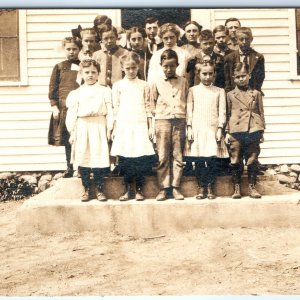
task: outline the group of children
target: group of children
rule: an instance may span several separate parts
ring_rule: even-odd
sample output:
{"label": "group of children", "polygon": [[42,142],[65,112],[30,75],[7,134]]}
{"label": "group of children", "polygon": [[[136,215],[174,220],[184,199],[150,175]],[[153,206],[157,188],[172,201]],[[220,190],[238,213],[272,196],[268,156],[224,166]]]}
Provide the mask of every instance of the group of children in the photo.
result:
{"label": "group of children", "polygon": [[52,109],[49,133],[49,145],[65,145],[67,165],[64,177],[72,177],[74,168],[78,168],[84,188],[81,201],[90,201],[90,173],[93,172],[96,185],[96,198],[101,201],[107,201],[104,191],[104,178],[110,171],[111,157],[117,157],[126,190],[119,200],[124,201],[131,199],[144,200],[143,190],[145,162],[155,161],[157,155],[157,179],[160,190],[155,200],[162,201],[167,199],[170,191],[176,200],[184,200],[180,187],[185,158],[194,162],[196,176],[199,188],[196,199],[215,199],[214,185],[217,174],[217,160],[230,158],[234,191],[232,198],[241,198],[240,185],[245,162],[248,171],[249,197],[261,198],[255,187],[258,170],[258,157],[265,127],[261,86],[264,79],[264,57],[251,48],[252,34],[250,27],[241,27],[240,21],[235,18],[228,19],[224,25],[217,26],[213,31],[205,30],[196,21],[188,21],[181,30],[176,24],[167,23],[160,26],[156,18],[147,18],[144,28],[132,27],[127,32],[127,42],[125,47],[118,46],[118,32],[106,16],[96,16],[93,28],[79,29],[76,36],[65,38],[63,44],[67,60],[55,65],[50,80],[49,97]]}

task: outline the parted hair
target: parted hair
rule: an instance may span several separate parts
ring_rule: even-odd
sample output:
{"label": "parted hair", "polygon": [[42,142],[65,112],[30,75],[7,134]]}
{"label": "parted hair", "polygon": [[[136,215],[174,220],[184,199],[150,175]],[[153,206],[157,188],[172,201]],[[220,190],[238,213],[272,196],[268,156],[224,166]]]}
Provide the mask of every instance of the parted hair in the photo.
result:
{"label": "parted hair", "polygon": [[100,63],[99,65],[95,60],[91,59],[86,59],[82,61],[81,61],[79,65],[80,69],[80,71],[84,70],[82,69],[87,67],[94,66],[97,70],[99,74],[101,69],[100,67]]}
{"label": "parted hair", "polygon": [[225,33],[227,36],[229,32],[227,27],[223,25],[220,25],[216,26],[213,30],[213,35],[216,36],[214,35],[218,32],[225,32]]}
{"label": "parted hair", "polygon": [[240,72],[244,71],[249,74],[249,65],[247,63],[239,62],[235,64],[234,69],[234,73]]}
{"label": "parted hair", "polygon": [[164,50],[161,55],[160,60],[161,65],[163,62],[164,61],[170,59],[176,59],[176,61],[178,66],[178,57],[177,53],[174,50],[170,49],[166,49],[168,50]]}
{"label": "parted hair", "polygon": [[200,33],[203,27],[197,22],[195,21],[189,21],[185,23],[183,27],[184,31],[186,27],[192,24],[196,26],[198,28],[199,32]]}
{"label": "parted hair", "polygon": [[176,24],[172,23],[166,23],[164,24],[160,27],[159,32],[158,34],[161,39],[165,33],[169,31],[174,33],[177,38],[178,39],[180,35],[180,32]]}
{"label": "parted hair", "polygon": [[138,66],[140,62],[140,56],[136,53],[132,51],[131,51],[126,54],[122,56],[121,55],[120,62],[122,67],[124,63],[130,61],[134,61]]}
{"label": "parted hair", "polygon": [[238,36],[240,34],[244,34],[248,36],[249,36],[249,38],[253,39],[252,31],[251,28],[247,27],[240,27],[236,29],[236,35]]}
{"label": "parted hair", "polygon": [[130,40],[131,35],[134,33],[140,33],[145,40],[146,36],[147,36],[145,31],[144,28],[138,27],[131,27],[127,32],[126,36],[128,41],[129,40]]}
{"label": "parted hair", "polygon": [[205,40],[213,39],[213,34],[211,30],[207,29],[200,32],[200,41]]}
{"label": "parted hair", "polygon": [[82,39],[84,35],[84,34],[88,34],[93,35],[96,37],[96,33],[94,29],[95,28],[85,28],[81,30],[80,35]]}
{"label": "parted hair", "polygon": [[151,24],[157,22],[159,27],[160,25],[159,20],[155,17],[149,17],[145,19],[144,24],[144,28],[146,25],[147,24]]}
{"label": "parted hair", "polygon": [[227,23],[231,22],[235,22],[235,21],[239,23],[240,27],[241,25],[241,24],[240,20],[234,17],[230,17],[232,18],[228,18],[225,22],[225,27],[227,24]]}
{"label": "parted hair", "polygon": [[212,61],[207,61],[203,62],[200,62],[196,64],[195,68],[197,73],[201,73],[200,72],[203,67],[209,66],[213,68],[213,69],[215,73],[215,63]]}
{"label": "parted hair", "polygon": [[83,46],[81,40],[79,38],[75,37],[65,37],[62,41],[62,47],[66,47],[64,46],[68,43],[73,43],[78,46],[79,50],[81,50]]}
{"label": "parted hair", "polygon": [[99,34],[100,34],[100,38],[102,39],[103,33],[108,32],[113,32],[113,34],[117,37],[118,37],[118,33],[117,29],[113,26],[107,26],[105,27],[101,30]]}

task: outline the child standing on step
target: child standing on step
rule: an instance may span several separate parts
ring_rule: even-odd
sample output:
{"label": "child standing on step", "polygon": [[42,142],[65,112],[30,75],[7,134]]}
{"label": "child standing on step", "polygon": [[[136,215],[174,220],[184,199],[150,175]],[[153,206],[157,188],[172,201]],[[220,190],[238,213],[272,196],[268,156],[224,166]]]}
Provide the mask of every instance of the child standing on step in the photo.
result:
{"label": "child standing on step", "polygon": [[[133,198],[135,189],[135,199],[139,201],[144,200],[143,190],[144,178],[143,174],[144,164],[155,154],[151,141],[153,138],[152,117],[150,101],[150,90],[148,84],[144,81],[137,78],[140,61],[139,55],[134,52],[129,52],[121,58],[121,65],[122,69],[125,74],[124,78],[113,85],[112,92],[113,105],[115,120],[113,132],[113,142],[111,151],[111,155],[115,156],[119,156],[119,162],[122,175],[123,174],[126,191],[120,198],[121,201],[126,201]],[[133,188],[133,182],[135,178],[136,188]]]}
{"label": "child standing on step", "polygon": [[192,157],[195,162],[195,173],[199,188],[199,192],[195,199],[202,199],[206,198],[211,199],[215,199],[214,186],[216,175],[216,157],[228,157],[228,153],[223,139],[222,138],[223,129],[226,123],[226,97],[224,89],[214,86],[213,84],[216,75],[214,62],[208,62],[197,65],[197,69],[199,72],[200,83],[189,89],[187,104],[187,136],[188,142],[186,146],[185,155]]}
{"label": "child standing on step", "polygon": [[261,196],[257,191],[255,187],[258,170],[258,157],[260,153],[260,143],[263,142],[263,135],[265,127],[265,123],[262,96],[260,91],[251,88],[249,82],[250,81],[249,66],[244,63],[237,63],[234,72],[234,82],[236,86],[234,90],[230,91],[227,95],[227,117],[226,136],[225,141],[229,144],[232,170],[232,179],[234,186],[234,192],[232,196],[233,199],[241,198],[240,187],[244,164],[244,159],[247,166],[248,173],[249,195],[252,198],[260,198]]}
{"label": "child standing on step", "polygon": [[111,99],[111,91],[109,87],[101,86],[97,82],[100,70],[100,66],[93,60],[85,60],[80,63],[80,71],[84,84],[74,91],[70,93],[67,99],[68,112],[66,122],[68,130],[70,133],[70,142],[72,143],[74,156],[72,159],[79,168],[84,191],[81,197],[82,201],[90,201],[90,172],[93,172],[96,185],[96,196],[99,201],[103,201],[107,200],[103,191],[104,183],[104,177],[109,171],[109,157],[108,140],[110,140],[111,132],[113,124],[113,115]]}
{"label": "child standing on step", "polygon": [[80,63],[78,56],[82,46],[81,41],[73,37],[67,37],[63,39],[62,44],[67,59],[55,65],[52,72],[49,85],[49,92],[48,96],[50,101],[52,112],[48,135],[48,141],[49,145],[60,146],[65,146],[65,151],[67,164],[67,168],[63,175],[64,178],[73,177],[73,166],[70,161],[71,159],[71,145],[69,142],[69,134],[65,124],[67,111],[66,99],[70,91],[77,89],[80,85],[76,82]]}
{"label": "child standing on step", "polygon": [[157,174],[160,191],[155,199],[158,201],[163,201],[167,199],[167,192],[171,186],[174,199],[179,200],[183,200],[184,196],[180,193],[179,188],[183,170],[183,152],[185,143],[186,131],[186,105],[188,89],[188,81],[183,77],[176,75],[176,70],[178,66],[178,55],[173,49],[167,49],[161,53],[161,67],[165,77],[157,77],[151,87],[151,92],[155,106],[155,128],[156,142],[159,159],[159,163],[157,169]]}

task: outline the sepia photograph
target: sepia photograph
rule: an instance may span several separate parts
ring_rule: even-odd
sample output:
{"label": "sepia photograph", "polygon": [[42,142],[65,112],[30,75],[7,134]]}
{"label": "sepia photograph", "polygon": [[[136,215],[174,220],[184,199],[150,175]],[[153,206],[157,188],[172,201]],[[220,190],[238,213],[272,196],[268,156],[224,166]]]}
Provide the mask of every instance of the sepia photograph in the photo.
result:
{"label": "sepia photograph", "polygon": [[2,265],[0,272],[0,296],[117,296],[296,295],[300,294],[300,42],[300,9],[295,7],[218,7],[204,8],[174,7],[153,8],[136,7],[104,8],[0,8],[0,250]]}

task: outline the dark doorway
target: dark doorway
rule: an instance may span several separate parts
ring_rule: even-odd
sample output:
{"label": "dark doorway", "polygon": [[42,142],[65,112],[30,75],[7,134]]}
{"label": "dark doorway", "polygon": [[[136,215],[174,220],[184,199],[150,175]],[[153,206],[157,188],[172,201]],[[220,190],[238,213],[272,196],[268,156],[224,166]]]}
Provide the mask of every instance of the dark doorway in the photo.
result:
{"label": "dark doorway", "polygon": [[180,26],[181,26],[189,20],[190,20],[190,9],[175,8],[173,9],[167,9],[161,8],[163,9],[122,9],[121,11],[122,23],[122,27],[127,29],[133,26],[144,27],[144,20],[148,17],[157,17],[161,25],[168,22],[175,23]]}

